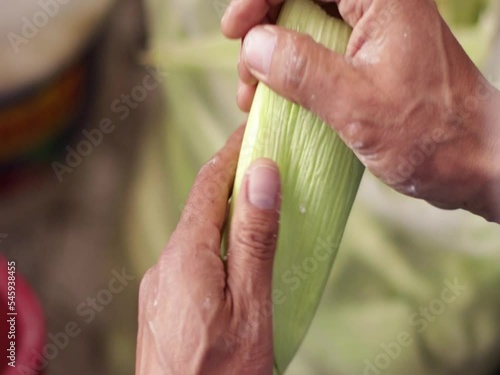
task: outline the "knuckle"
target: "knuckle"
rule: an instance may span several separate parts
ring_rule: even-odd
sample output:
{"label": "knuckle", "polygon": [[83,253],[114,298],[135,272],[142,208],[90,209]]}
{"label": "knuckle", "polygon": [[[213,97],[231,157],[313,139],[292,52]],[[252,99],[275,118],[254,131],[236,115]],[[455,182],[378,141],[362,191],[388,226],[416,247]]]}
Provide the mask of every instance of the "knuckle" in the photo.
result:
{"label": "knuckle", "polygon": [[385,134],[378,129],[376,125],[368,121],[356,121],[347,123],[339,132],[339,133],[346,143],[358,156],[364,160],[368,160],[375,161],[380,157],[383,150],[383,143],[381,140]]}
{"label": "knuckle", "polygon": [[215,253],[220,250],[221,237],[220,228],[216,224],[211,222],[207,222],[204,229],[204,238],[200,239],[195,245],[195,252],[204,252]]}
{"label": "knuckle", "polygon": [[222,169],[216,169],[211,162],[202,167],[197,176],[194,184],[191,190],[188,201],[183,210],[182,221],[187,223],[188,225],[203,224],[205,221],[202,215],[203,210],[208,206],[213,204],[220,199],[224,198],[228,191],[232,181],[232,175],[228,172]]}
{"label": "knuckle", "polygon": [[188,228],[194,227],[203,224],[203,218],[201,214],[201,205],[198,200],[193,199],[190,203],[190,205],[185,207],[181,219],[182,222],[185,223]]}
{"label": "knuckle", "polygon": [[198,186],[203,186],[203,183],[210,179],[214,172],[216,172],[214,164],[215,165],[214,161],[217,160],[217,155],[211,159],[203,164],[203,165],[198,172],[195,180]]}
{"label": "knuckle", "polygon": [[195,185],[195,191],[199,192],[206,197],[211,198],[218,195],[218,194],[222,188],[229,186],[232,180],[233,172],[236,168],[237,160],[228,161],[218,154],[203,165],[197,175]]}
{"label": "knuckle", "polygon": [[262,217],[255,217],[243,223],[241,227],[237,232],[237,244],[247,252],[249,256],[256,258],[259,260],[268,260],[274,257],[273,250],[276,244],[277,237],[276,233],[266,219]]}
{"label": "knuckle", "polygon": [[207,203],[207,198],[213,198],[214,192],[214,185],[211,177],[213,174],[213,167],[207,164],[205,164],[200,170],[197,175],[194,183],[190,193],[187,205],[184,210],[189,212],[188,213],[196,215]]}
{"label": "knuckle", "polygon": [[156,290],[157,276],[158,271],[157,266],[153,266],[146,272],[142,279],[140,283],[139,292],[139,300],[145,303],[151,293]]}

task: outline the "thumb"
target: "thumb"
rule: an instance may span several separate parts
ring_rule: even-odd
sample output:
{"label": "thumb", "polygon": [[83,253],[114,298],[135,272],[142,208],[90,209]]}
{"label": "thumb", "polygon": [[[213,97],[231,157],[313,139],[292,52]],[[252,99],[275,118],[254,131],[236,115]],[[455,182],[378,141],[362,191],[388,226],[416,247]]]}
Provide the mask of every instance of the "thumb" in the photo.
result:
{"label": "thumb", "polygon": [[280,95],[310,110],[332,125],[345,119],[353,107],[353,101],[356,97],[353,91],[361,82],[358,71],[346,61],[345,57],[330,50],[324,46],[316,42],[309,36],[275,26],[267,25],[253,28],[247,35],[242,46],[242,60],[253,75]]}
{"label": "thumb", "polygon": [[227,263],[228,285],[236,306],[245,306],[250,301],[260,304],[266,303],[271,300],[272,280],[272,273],[279,223],[279,211],[281,203],[281,186],[279,172],[275,163],[267,159],[261,159],[254,162],[247,171],[235,207],[229,237],[228,259]]}

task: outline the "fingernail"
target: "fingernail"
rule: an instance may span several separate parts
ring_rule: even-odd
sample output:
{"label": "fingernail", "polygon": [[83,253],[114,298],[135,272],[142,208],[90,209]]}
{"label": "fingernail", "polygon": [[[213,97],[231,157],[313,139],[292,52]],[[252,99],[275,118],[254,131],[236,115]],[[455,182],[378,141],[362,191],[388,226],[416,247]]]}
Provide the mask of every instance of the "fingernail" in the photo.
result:
{"label": "fingernail", "polygon": [[266,27],[259,27],[249,32],[245,39],[243,49],[244,58],[250,69],[264,76],[268,76],[273,54],[275,49],[277,38],[275,33],[270,29]]}
{"label": "fingernail", "polygon": [[275,167],[264,165],[259,165],[250,168],[249,174],[248,197],[250,204],[257,208],[261,209],[270,210],[276,207],[280,183],[279,174]]}

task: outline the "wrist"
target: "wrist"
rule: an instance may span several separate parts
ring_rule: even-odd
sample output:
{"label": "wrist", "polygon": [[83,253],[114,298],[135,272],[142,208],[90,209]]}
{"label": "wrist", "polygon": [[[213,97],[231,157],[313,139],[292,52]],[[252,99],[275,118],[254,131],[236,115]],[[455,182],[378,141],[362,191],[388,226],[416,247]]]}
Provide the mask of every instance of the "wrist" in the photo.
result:
{"label": "wrist", "polygon": [[[491,85],[481,76],[469,94],[464,100],[464,107],[472,113],[471,119],[464,125],[471,130],[468,139],[469,148],[458,149],[460,155],[462,170],[467,179],[462,189],[469,192],[469,196],[464,197],[462,208],[466,209],[485,218],[486,220],[500,223],[500,92]],[[477,110],[471,111],[476,106]]]}
{"label": "wrist", "polygon": [[500,223],[500,92],[490,85],[492,94],[490,98],[485,101],[478,121],[475,125],[481,129],[482,138],[479,163],[480,187],[476,199],[477,213],[489,221]]}
{"label": "wrist", "polygon": [[447,115],[444,121],[443,136],[437,141],[439,145],[429,167],[428,172],[432,177],[429,183],[429,189],[423,192],[423,198],[440,208],[453,209],[461,208],[481,216],[490,221],[500,222],[500,92],[493,87],[478,73],[470,82],[474,82],[462,88],[461,93],[455,96],[453,105],[446,110]]}

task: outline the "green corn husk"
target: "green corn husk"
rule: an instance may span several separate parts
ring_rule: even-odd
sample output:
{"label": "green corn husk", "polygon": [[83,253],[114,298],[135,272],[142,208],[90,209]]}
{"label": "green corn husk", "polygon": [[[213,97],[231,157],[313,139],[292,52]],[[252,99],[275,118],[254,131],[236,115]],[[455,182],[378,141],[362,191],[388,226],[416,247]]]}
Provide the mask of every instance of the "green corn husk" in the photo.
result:
{"label": "green corn husk", "polygon": [[[272,92],[269,88],[262,84],[258,88],[249,117],[240,156],[233,195],[234,203],[245,172],[254,159],[266,157],[275,161],[279,166],[282,179],[282,194],[281,225],[277,252],[275,260],[273,285],[275,298],[273,311],[274,329],[275,373],[282,374],[290,363],[305,335],[316,311],[333,264],[364,169],[362,165],[329,126],[312,113]],[[278,24],[287,28],[310,35],[317,41],[339,53],[344,53],[352,30],[345,23],[329,16],[317,5],[308,0],[289,0],[284,6]]]}

